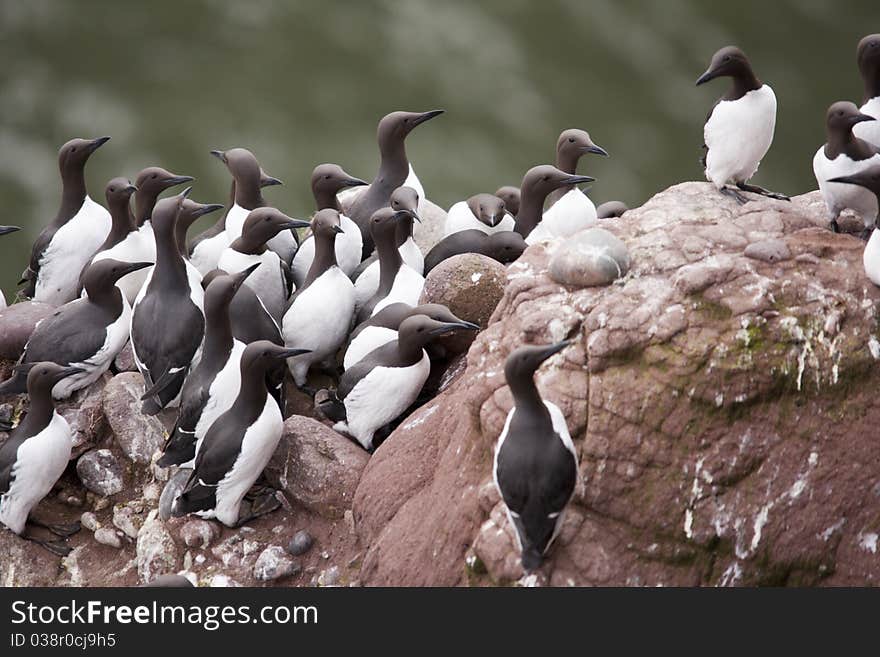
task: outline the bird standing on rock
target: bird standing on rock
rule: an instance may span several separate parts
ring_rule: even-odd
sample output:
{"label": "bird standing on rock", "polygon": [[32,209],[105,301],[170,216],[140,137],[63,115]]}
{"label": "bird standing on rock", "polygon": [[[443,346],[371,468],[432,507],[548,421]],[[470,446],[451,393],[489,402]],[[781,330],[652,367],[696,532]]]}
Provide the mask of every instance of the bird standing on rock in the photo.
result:
{"label": "bird standing on rock", "polygon": [[478,230],[464,230],[449,235],[439,242],[430,250],[425,259],[425,271],[426,275],[439,264],[452,256],[467,253],[478,253],[491,258],[503,264],[508,264],[518,259],[527,247],[527,243],[520,234],[514,231],[506,231],[488,235]]}
{"label": "bird standing on rock", "polygon": [[182,257],[176,241],[176,223],[184,201],[190,191],[189,187],[179,195],[158,201],[152,214],[152,220],[156,251],[156,262],[138,296],[133,307],[130,336],[134,360],[145,381],[142,412],[150,416],[176,402],[184,380],[201,347],[205,323],[203,311],[204,292],[200,284],[195,284],[188,272],[186,260]]}
{"label": "bird standing on rock", "polygon": [[514,228],[529,244],[529,236],[541,223],[543,216],[543,209],[546,198],[552,192],[563,187],[595,181],[594,177],[582,175],[575,175],[562,171],[551,165],[539,165],[528,170],[524,176],[520,189],[521,194],[519,211],[516,216]]}
{"label": "bird standing on rock", "polygon": [[858,65],[864,86],[863,102],[860,112],[879,120],[874,123],[861,123],[853,127],[853,133],[858,137],[880,148],[880,34],[872,34],[863,38],[858,45],[857,52]]}
{"label": "bird standing on rock", "polygon": [[301,288],[297,291],[284,315],[282,327],[285,346],[307,350],[304,354],[289,359],[288,364],[296,385],[305,391],[308,372],[312,365],[333,356],[345,340],[350,328],[355,307],[355,295],[353,283],[339,267],[336,259],[335,242],[344,232],[341,226],[339,212],[333,209],[323,209],[315,215],[311,223],[315,246],[315,256]]}
{"label": "bird standing on rock", "polygon": [[[874,194],[876,203],[880,204],[880,165],[873,165],[856,173],[848,175],[830,179],[830,183],[843,183],[862,187]],[[865,247],[863,254],[863,263],[866,275],[875,285],[880,286],[880,221],[875,221],[875,226]]]}
{"label": "bird standing on rock", "polygon": [[231,407],[240,389],[240,361],[246,345],[233,337],[229,313],[230,304],[246,279],[259,265],[255,264],[239,273],[215,277],[205,290],[205,337],[201,358],[184,381],[177,419],[163,447],[163,455],[158,462],[161,467],[186,464],[196,456],[201,442],[214,421]]}
{"label": "bird standing on rock", "polygon": [[91,140],[73,139],[61,146],[58,159],[62,182],[62,196],[61,205],[54,219],[43,229],[33,245],[29,265],[22,275],[21,283],[27,283],[22,293],[33,300],[57,306],[69,302],[77,296],[80,273],[91,257],[104,241],[111,230],[111,216],[105,208],[91,199],[87,193],[84,170],[89,157],[111,137],[101,137]]}
{"label": "bird standing on rock", "polygon": [[[360,230],[354,222],[343,214],[336,194],[344,189],[367,185],[365,181],[352,177],[336,164],[321,164],[312,171],[311,185],[318,212],[324,209],[332,209],[339,212],[340,224],[343,231],[336,240],[335,250],[338,266],[347,276],[351,276],[361,261],[363,246]],[[296,253],[291,267],[295,284],[299,287],[308,273],[315,255],[315,239],[310,235],[302,243]]]}
{"label": "bird standing on rock", "polygon": [[178,516],[194,513],[206,518],[215,518],[229,527],[239,526],[260,515],[278,507],[273,497],[268,498],[268,504],[256,506],[244,515],[240,511],[242,500],[267,465],[282,435],[283,419],[277,402],[267,393],[264,381],[266,373],[277,361],[302,354],[302,350],[285,348],[266,341],[258,341],[247,346],[242,355],[240,364],[241,384],[239,392],[232,406],[211,425],[198,452],[193,470],[183,490],[173,503],[172,514]]}
{"label": "bird standing on rock", "polygon": [[66,399],[75,391],[91,385],[107,370],[128,341],[132,309],[116,285],[117,281],[130,272],[152,266],[152,263],[128,263],[104,258],[88,266],[83,277],[87,297],[76,299],[56,309],[54,313],[37,324],[26,345],[11,378],[0,384],[0,395],[24,393],[27,387],[27,371],[34,363],[48,361],[67,367],[75,367],[77,372],[57,381],[52,390],[54,399]]}
{"label": "bird standing on rock", "polygon": [[731,197],[742,205],[749,199],[728,184],[733,183],[740,190],[782,200],[789,200],[787,196],[748,183],[772,144],[775,129],[777,101],[772,88],[757,78],[746,55],[737,47],[729,46],[716,51],[707,70],[695,81],[698,86],[719,77],[726,76],[732,79],[733,85],[716,103],[708,115],[704,128],[704,147],[706,151],[703,161],[706,177],[721,193]]}
{"label": "bird standing on rock", "polygon": [[564,510],[573,495],[578,475],[578,459],[562,412],[557,406],[542,399],[534,383],[534,375],[541,363],[568,346],[570,340],[547,346],[524,346],[514,351],[505,363],[505,376],[513,397],[514,406],[509,413],[495,449],[493,474],[495,483],[505,505],[511,525],[516,529],[524,571],[533,571],[541,565],[544,555],[561,528]]}
{"label": "bird standing on rock", "polygon": [[862,122],[875,121],[874,117],[861,113],[852,102],[841,101],[831,105],[826,114],[826,127],[827,143],[816,152],[813,161],[813,169],[828,212],[831,230],[839,232],[837,219],[842,211],[847,208],[854,210],[863,220],[865,227],[862,237],[867,240],[878,212],[877,200],[872,192],[854,185],[831,183],[830,179],[857,173],[880,163],[880,150],[871,144],[854,136],[854,127]]}
{"label": "bird standing on rock", "polygon": [[377,137],[381,158],[378,172],[369,187],[357,191],[356,195],[347,199],[347,215],[360,227],[363,241],[363,260],[373,252],[374,245],[370,230],[370,220],[376,211],[390,204],[390,198],[393,191],[399,187],[406,186],[413,188],[421,199],[425,198],[424,190],[409,162],[405,148],[405,139],[414,128],[443,113],[445,110],[434,110],[422,113],[396,111],[385,116],[380,120],[377,130]]}
{"label": "bird standing on rock", "polygon": [[217,267],[229,273],[236,273],[258,263],[259,267],[245,282],[257,295],[274,320],[280,324],[293,286],[293,281],[288,264],[277,253],[268,247],[268,243],[281,232],[310,226],[309,222],[294,219],[271,207],[261,207],[249,213],[243,227],[241,235],[230,244],[222,253]]}
{"label": "bird standing on rock", "polygon": [[444,229],[445,236],[464,230],[479,230],[487,234],[491,234],[504,231],[512,231],[514,226],[514,219],[507,211],[504,201],[497,196],[489,194],[477,194],[463,201],[458,202],[451,206],[448,212]]}
{"label": "bird standing on rock", "polygon": [[430,362],[425,348],[431,341],[459,330],[474,330],[475,325],[467,322],[440,322],[423,315],[415,315],[407,318],[400,324],[397,339],[374,350],[343,374],[335,392],[321,391],[315,398],[316,408],[336,423],[334,429],[346,433],[367,450],[373,450],[373,437],[377,430],[394,420],[416,400],[430,372]]}
{"label": "bird standing on rock", "polygon": [[13,532],[44,547],[57,556],[65,556],[71,551],[62,539],[79,531],[79,522],[66,526],[49,525],[32,518],[31,524],[48,529],[61,539],[46,542],[31,535],[23,535],[31,511],[52,489],[67,467],[71,456],[72,434],[69,424],[54,408],[52,390],[58,382],[81,373],[78,367],[63,367],[54,363],[43,362],[34,364],[27,375],[27,388],[30,399],[29,409],[24,418],[0,447],[0,522]]}
{"label": "bird standing on rock", "polygon": [[[529,244],[558,237],[565,237],[596,224],[597,215],[595,206],[588,196],[576,186],[558,188],[549,194],[546,201],[547,205],[540,224],[528,237]],[[594,154],[608,157],[607,151],[593,142],[587,132],[577,129],[569,129],[562,132],[558,138],[556,150],[556,168],[571,175],[577,174],[577,166],[583,154]]]}

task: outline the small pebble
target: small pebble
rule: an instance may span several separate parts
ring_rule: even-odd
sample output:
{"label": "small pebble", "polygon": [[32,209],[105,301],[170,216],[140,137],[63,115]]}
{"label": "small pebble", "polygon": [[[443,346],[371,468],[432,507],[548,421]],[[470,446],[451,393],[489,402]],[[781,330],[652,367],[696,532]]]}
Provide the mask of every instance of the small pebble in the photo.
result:
{"label": "small pebble", "polygon": [[110,527],[100,527],[95,531],[94,536],[95,540],[99,543],[119,549],[122,545],[121,540],[116,530]]}
{"label": "small pebble", "polygon": [[80,520],[81,526],[90,531],[94,533],[101,525],[97,519],[96,515],[92,512],[86,512],[82,514]]}
{"label": "small pebble", "polygon": [[294,556],[299,556],[304,554],[310,550],[314,543],[312,536],[305,530],[301,530],[296,533],[287,546],[287,551]]}
{"label": "small pebble", "polygon": [[254,578],[261,581],[271,581],[296,574],[300,572],[302,568],[298,561],[291,558],[281,546],[269,546],[258,557],[254,567]]}
{"label": "small pebble", "polygon": [[336,585],[339,579],[339,570],[337,566],[332,566],[319,574],[317,582],[319,586],[332,586]]}

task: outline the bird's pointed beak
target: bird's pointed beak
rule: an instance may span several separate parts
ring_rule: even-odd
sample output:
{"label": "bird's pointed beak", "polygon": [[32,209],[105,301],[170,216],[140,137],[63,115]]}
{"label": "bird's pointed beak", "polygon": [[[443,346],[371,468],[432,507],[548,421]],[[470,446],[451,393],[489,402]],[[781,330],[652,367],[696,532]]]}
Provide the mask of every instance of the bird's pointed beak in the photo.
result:
{"label": "bird's pointed beak", "polygon": [[203,204],[201,207],[196,209],[192,214],[193,217],[199,217],[222,209],[225,207],[221,204]]}
{"label": "bird's pointed beak", "polygon": [[85,369],[81,367],[72,366],[64,368],[58,372],[57,379],[59,380],[75,375],[85,372]]}
{"label": "bird's pointed beak", "polygon": [[717,72],[711,67],[701,75],[696,81],[695,86],[699,86],[717,77]]}
{"label": "bird's pointed beak", "polygon": [[308,349],[293,349],[281,349],[273,354],[276,358],[280,359],[284,359],[312,352]]}
{"label": "bird's pointed beak", "polygon": [[302,220],[296,219],[291,219],[282,224],[282,230],[288,229],[292,229],[307,228],[311,225],[309,221]]}
{"label": "bird's pointed beak", "polygon": [[860,114],[855,115],[851,121],[853,125],[863,122],[870,121],[875,121],[876,119],[875,117],[862,113],[858,113]]}
{"label": "bird's pointed beak", "polygon": [[258,262],[245,269],[232,275],[232,276],[236,290],[240,288],[240,287],[248,277],[262,264]]}
{"label": "bird's pointed beak", "polygon": [[221,150],[210,150],[210,154],[215,157],[225,164],[227,163],[227,158],[225,152]]}
{"label": "bird's pointed beak", "polygon": [[539,354],[540,360],[542,362],[569,346],[572,342],[572,340],[565,340],[548,346]]}
{"label": "bird's pointed beak", "polygon": [[130,193],[136,193],[138,189],[136,185],[129,183],[124,190]]}
{"label": "bird's pointed beak", "polygon": [[343,228],[339,225],[335,225],[334,227],[333,225],[333,229],[336,234],[340,234],[344,233],[344,232]]}
{"label": "bird's pointed beak", "polygon": [[0,235],[8,234],[20,230],[20,227],[16,226],[0,226]]}
{"label": "bird's pointed beak", "polygon": [[425,112],[418,117],[413,121],[413,127],[417,126],[434,118],[444,113],[446,110],[438,109]]}
{"label": "bird's pointed beak", "polygon": [[150,267],[155,264],[151,262],[134,262],[136,263],[131,263],[122,268],[123,275],[136,271]]}
{"label": "bird's pointed beak", "polygon": [[593,182],[596,180],[594,177],[583,175],[573,175],[563,180],[561,184],[568,185],[575,185],[585,183]]}
{"label": "bird's pointed beak", "polygon": [[181,200],[188,198],[192,190],[192,186],[189,186],[182,190],[178,196],[179,196]]}
{"label": "bird's pointed beak", "polygon": [[260,185],[262,187],[274,186],[279,185],[284,185],[283,181],[275,177],[267,175],[261,176]]}
{"label": "bird's pointed beak", "polygon": [[605,157],[609,157],[608,151],[599,146],[594,144],[582,148],[582,152],[586,153],[599,155]]}
{"label": "bird's pointed beak", "polygon": [[862,185],[858,175],[847,175],[833,178],[828,180],[828,182],[844,183],[849,184],[858,185]]}
{"label": "bird's pointed beak", "polygon": [[430,330],[429,334],[433,336],[436,335],[446,335],[461,330],[479,330],[479,326],[470,322],[462,321],[456,321],[454,322],[444,322],[442,325]]}
{"label": "bird's pointed beak", "polygon": [[177,185],[194,181],[194,178],[191,176],[182,176],[175,176],[168,178],[165,182],[165,188],[173,187]]}
{"label": "bird's pointed beak", "polygon": [[92,140],[89,146],[89,152],[93,152],[99,148],[104,144],[112,138],[109,136],[103,136]]}
{"label": "bird's pointed beak", "polygon": [[347,188],[347,187],[351,187],[364,186],[368,185],[369,183],[363,180],[354,177],[350,177],[342,181],[343,186]]}

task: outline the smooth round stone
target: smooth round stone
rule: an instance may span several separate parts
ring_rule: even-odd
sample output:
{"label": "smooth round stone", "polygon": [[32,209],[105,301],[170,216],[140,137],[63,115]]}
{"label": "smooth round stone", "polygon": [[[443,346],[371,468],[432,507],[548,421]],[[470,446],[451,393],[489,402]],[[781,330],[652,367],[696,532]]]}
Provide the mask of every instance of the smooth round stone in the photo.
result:
{"label": "smooth round stone", "polygon": [[556,281],[565,285],[586,287],[607,285],[626,274],[630,266],[630,259],[628,249],[622,241],[610,232],[601,228],[589,228],[569,237],[554,253],[550,262],[550,276]]}
{"label": "smooth round stone", "polygon": [[107,449],[99,449],[87,452],[81,456],[76,465],[77,474],[85,487],[89,490],[104,497],[115,495],[123,490],[123,468],[113,453]]}
{"label": "smooth round stone", "polygon": [[306,530],[301,530],[297,532],[288,545],[287,550],[292,556],[299,556],[309,551],[315,542],[313,538]]}

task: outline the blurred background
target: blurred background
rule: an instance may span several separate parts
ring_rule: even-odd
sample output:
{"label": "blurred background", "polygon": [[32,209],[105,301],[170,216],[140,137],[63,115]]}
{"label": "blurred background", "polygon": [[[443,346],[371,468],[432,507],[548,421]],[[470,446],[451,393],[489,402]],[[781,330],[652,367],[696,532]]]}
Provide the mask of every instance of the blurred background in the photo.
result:
{"label": "blurred background", "polygon": [[[754,182],[793,195],[815,188],[810,159],[824,139],[824,113],[831,101],[861,99],[862,89],[855,62],[855,47],[862,35],[880,30],[880,5],[875,1],[806,0],[711,2],[699,0],[636,0],[370,1],[199,0],[126,3],[91,0],[0,0],[0,222],[25,228],[0,240],[0,286],[11,299],[37,233],[54,215],[61,200],[56,151],[69,137],[113,136],[91,159],[86,171],[90,195],[104,204],[103,184],[115,175],[133,178],[142,167],[155,164],[197,178],[192,198],[201,202],[227,202],[228,172],[208,151],[244,145],[254,151],[266,171],[286,182],[265,192],[267,200],[293,216],[307,218],[313,208],[308,176],[316,163],[337,162],[354,175],[370,180],[377,167],[375,124],[387,111],[444,108],[447,114],[416,130],[407,141],[408,152],[430,199],[444,207],[469,196],[519,182],[526,168],[553,160],[558,132],[567,127],[584,128],[612,157],[583,159],[579,171],[597,177],[590,193],[596,202],[619,199],[634,207],[674,182],[703,178],[698,161],[705,115],[727,84],[720,80],[695,89],[694,83],[717,48],[736,43],[748,53],[759,76],[774,87],[779,103],[776,138]],[[191,230],[198,232],[215,220],[209,216]]]}

